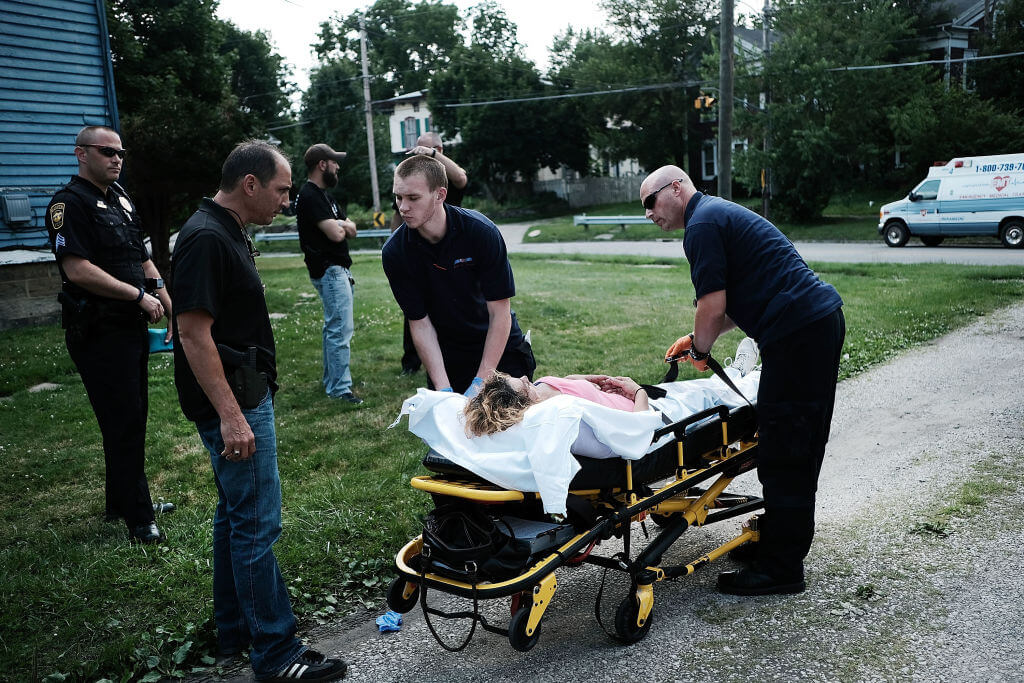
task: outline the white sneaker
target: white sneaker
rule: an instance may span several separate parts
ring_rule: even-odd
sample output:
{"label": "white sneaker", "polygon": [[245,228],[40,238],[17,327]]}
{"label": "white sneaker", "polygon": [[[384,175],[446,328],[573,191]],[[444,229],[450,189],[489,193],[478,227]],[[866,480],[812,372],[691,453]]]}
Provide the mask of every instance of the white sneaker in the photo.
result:
{"label": "white sneaker", "polygon": [[744,376],[752,370],[753,370],[757,363],[759,350],[756,341],[746,336],[739,344],[733,361],[730,367],[734,368],[740,372],[741,376]]}

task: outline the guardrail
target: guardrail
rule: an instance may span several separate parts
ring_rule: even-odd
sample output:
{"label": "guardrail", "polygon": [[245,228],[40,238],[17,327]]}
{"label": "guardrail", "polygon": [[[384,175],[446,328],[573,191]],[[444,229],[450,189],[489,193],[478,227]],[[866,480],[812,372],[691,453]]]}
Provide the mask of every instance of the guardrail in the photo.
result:
{"label": "guardrail", "polygon": [[[253,237],[253,241],[273,241],[298,240],[298,232],[278,232],[272,233],[262,232],[256,233]],[[386,238],[390,236],[392,230],[386,229],[369,229],[365,230],[358,230],[356,238],[369,237]]]}
{"label": "guardrail", "polygon": [[624,232],[628,224],[645,224],[651,222],[644,216],[627,215],[611,216],[590,216],[583,214],[573,216],[574,226],[583,225],[586,231],[589,225],[620,225]]}

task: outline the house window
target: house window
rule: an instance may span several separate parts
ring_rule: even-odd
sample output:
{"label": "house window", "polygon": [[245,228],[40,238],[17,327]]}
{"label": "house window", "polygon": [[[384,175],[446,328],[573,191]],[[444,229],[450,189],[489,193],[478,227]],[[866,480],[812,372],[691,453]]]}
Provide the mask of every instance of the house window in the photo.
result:
{"label": "house window", "polygon": [[710,141],[706,141],[702,148],[702,180],[710,180],[717,177],[717,146],[715,142]]}
{"label": "house window", "polygon": [[414,147],[419,134],[418,131],[418,121],[413,117],[411,116],[404,119],[402,125],[402,146],[407,149]]}

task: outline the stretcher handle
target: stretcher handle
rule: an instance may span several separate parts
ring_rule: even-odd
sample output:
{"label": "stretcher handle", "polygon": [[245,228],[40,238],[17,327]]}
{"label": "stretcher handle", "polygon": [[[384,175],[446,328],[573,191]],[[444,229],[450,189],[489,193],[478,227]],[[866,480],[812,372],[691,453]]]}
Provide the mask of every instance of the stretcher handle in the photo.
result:
{"label": "stretcher handle", "polygon": [[687,417],[682,420],[663,427],[655,431],[652,440],[653,443],[669,433],[674,433],[677,438],[681,438],[685,433],[685,429],[692,424],[699,422],[717,414],[722,421],[727,421],[730,410],[728,406],[722,405],[712,407]]}

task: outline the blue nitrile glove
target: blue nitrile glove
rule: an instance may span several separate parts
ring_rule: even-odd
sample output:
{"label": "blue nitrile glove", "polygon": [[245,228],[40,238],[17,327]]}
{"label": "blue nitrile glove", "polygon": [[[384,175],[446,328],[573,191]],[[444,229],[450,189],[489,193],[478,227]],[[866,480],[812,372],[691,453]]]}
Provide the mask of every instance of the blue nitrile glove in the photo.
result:
{"label": "blue nitrile glove", "polygon": [[441,392],[445,392],[454,393],[452,387],[449,386],[440,390]]}
{"label": "blue nitrile glove", "polygon": [[475,377],[470,385],[464,394],[466,397],[471,399],[477,395],[481,390],[485,381],[480,377]]}
{"label": "blue nitrile glove", "polygon": [[396,612],[389,610],[383,615],[377,618],[376,621],[380,632],[391,632],[400,630],[403,620],[402,615]]}

